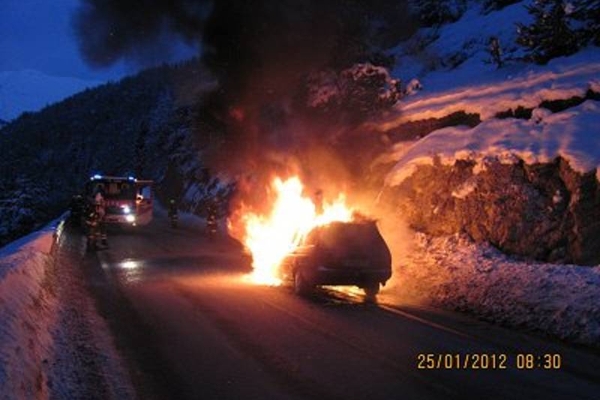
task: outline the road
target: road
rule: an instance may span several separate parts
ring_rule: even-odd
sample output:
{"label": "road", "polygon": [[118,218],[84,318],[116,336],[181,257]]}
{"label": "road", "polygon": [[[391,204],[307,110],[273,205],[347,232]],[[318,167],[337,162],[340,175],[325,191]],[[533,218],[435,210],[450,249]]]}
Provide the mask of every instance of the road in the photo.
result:
{"label": "road", "polygon": [[[319,290],[310,298],[299,298],[287,287],[268,287],[251,284],[244,278],[250,267],[238,244],[222,236],[212,241],[207,239],[200,228],[185,225],[177,229],[170,228],[166,220],[157,218],[151,225],[131,231],[110,231],[109,248],[85,254],[81,264],[100,313],[108,322],[118,348],[126,359],[141,399],[473,399],[597,399],[600,392],[600,353],[484,323],[459,314],[413,305],[372,304],[364,301],[362,296],[352,295],[330,288]],[[519,368],[525,354],[560,354],[561,362],[559,369]],[[73,240],[84,240],[75,232],[70,232]],[[475,355],[488,364],[475,363]]]}

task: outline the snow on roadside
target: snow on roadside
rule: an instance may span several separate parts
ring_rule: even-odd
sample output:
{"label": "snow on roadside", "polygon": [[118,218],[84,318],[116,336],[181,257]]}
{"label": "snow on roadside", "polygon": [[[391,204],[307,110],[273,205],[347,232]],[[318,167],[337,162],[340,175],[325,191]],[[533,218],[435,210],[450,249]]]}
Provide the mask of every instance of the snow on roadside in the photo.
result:
{"label": "snow on roadside", "polygon": [[0,394],[3,400],[42,398],[49,398],[49,391],[45,383],[47,378],[45,369],[47,365],[52,346],[52,339],[50,329],[54,324],[57,301],[48,288],[44,286],[45,267],[49,259],[52,240],[52,231],[46,228],[0,249],[0,322]]}
{"label": "snow on roadside", "polygon": [[85,289],[82,277],[65,269],[65,259],[57,259],[56,243],[61,240],[62,225],[57,219],[46,227],[0,249],[0,343],[0,400],[39,399],[71,399],[75,398],[98,399],[134,399],[134,391],[122,362],[116,351],[106,323],[96,312],[93,301]]}
{"label": "snow on roadside", "polygon": [[413,238],[411,251],[405,253],[390,285],[380,294],[383,301],[401,304],[410,301],[422,301],[445,308],[462,311],[507,326],[540,332],[572,342],[600,347],[600,266],[588,267],[521,261],[505,255],[490,245],[476,244],[466,237],[458,235],[434,238],[416,232]]}
{"label": "snow on roadside", "polygon": [[404,147],[398,149],[396,153],[397,164],[386,177],[386,185],[393,186],[398,185],[413,174],[420,165],[433,165],[435,159],[446,165],[453,165],[456,160],[473,160],[477,162],[474,172],[485,168],[486,159],[493,158],[509,164],[522,159],[528,164],[549,162],[560,155],[567,160],[572,168],[578,172],[585,173],[596,169],[600,181],[600,135],[597,135],[597,124],[600,119],[600,104],[592,99],[577,106],[554,114],[538,111],[534,113],[535,118],[525,120],[509,118],[487,120],[473,128],[461,126],[444,128],[433,132],[415,143],[408,149]]}

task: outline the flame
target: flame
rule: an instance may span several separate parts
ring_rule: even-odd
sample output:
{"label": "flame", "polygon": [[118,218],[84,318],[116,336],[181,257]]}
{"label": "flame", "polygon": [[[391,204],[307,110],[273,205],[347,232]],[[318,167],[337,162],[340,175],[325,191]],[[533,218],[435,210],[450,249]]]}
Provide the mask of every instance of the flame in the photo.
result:
{"label": "flame", "polygon": [[313,200],[302,195],[303,185],[298,177],[293,177],[283,181],[279,178],[275,178],[272,183],[276,196],[269,215],[261,215],[251,212],[245,213],[242,217],[245,233],[244,243],[251,252],[253,259],[253,272],[250,277],[251,281],[258,284],[279,285],[281,281],[278,275],[278,269],[284,257],[296,248],[305,236],[315,227],[335,221],[351,221],[353,210],[345,206],[345,195],[341,193],[333,203],[325,203],[319,208]]}

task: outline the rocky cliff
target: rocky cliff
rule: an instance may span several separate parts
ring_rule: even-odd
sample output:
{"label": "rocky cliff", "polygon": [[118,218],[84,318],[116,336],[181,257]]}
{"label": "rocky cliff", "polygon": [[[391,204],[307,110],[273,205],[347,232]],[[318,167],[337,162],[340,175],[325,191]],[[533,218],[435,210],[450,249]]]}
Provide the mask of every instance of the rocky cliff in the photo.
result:
{"label": "rocky cliff", "polygon": [[547,163],[526,164],[522,159],[510,164],[489,156],[483,164],[467,160],[457,160],[450,166],[434,157],[432,165],[421,165],[406,179],[398,185],[386,188],[383,199],[395,207],[414,229],[435,235],[463,232],[478,242],[486,241],[510,254],[520,255],[546,261],[587,265],[600,264],[600,191],[595,172],[581,173],[574,170],[564,158],[558,157]]}

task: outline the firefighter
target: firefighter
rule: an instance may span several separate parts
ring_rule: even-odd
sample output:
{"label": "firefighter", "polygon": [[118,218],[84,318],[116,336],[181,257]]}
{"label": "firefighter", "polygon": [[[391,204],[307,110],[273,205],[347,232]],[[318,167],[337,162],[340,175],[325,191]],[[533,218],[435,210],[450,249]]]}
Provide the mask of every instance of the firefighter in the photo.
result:
{"label": "firefighter", "polygon": [[171,222],[171,227],[176,228],[178,224],[178,211],[176,203],[174,199],[170,199],[169,204],[168,212],[168,216]]}
{"label": "firefighter", "polygon": [[106,227],[104,219],[106,212],[106,204],[103,196],[100,191],[96,193],[94,201],[95,210],[98,215],[98,225],[99,237],[103,246],[108,246],[107,239]]}
{"label": "firefighter", "polygon": [[86,210],[84,198],[79,194],[72,196],[69,208],[70,209],[69,222],[74,225],[80,226]]}
{"label": "firefighter", "polygon": [[216,236],[217,232],[218,225],[217,218],[217,209],[216,205],[210,204],[207,209],[206,222],[206,233],[208,237],[212,239]]}
{"label": "firefighter", "polygon": [[89,206],[89,207],[87,212],[85,216],[85,222],[87,242],[87,246],[88,250],[95,250],[98,246],[98,241],[100,238],[101,204],[95,201]]}

